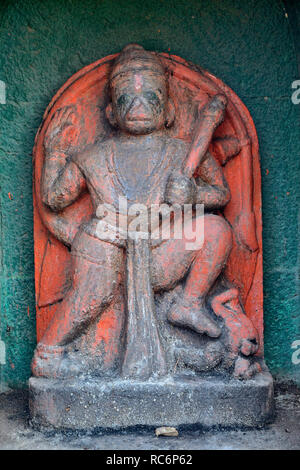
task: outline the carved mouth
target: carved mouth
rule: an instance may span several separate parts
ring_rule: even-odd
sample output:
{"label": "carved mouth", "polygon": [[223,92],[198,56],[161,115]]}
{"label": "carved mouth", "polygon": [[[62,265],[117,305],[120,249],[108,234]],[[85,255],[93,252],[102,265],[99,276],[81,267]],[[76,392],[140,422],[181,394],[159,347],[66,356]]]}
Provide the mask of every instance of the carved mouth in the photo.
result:
{"label": "carved mouth", "polygon": [[127,121],[130,122],[148,122],[152,120],[148,118],[147,118],[128,118]]}

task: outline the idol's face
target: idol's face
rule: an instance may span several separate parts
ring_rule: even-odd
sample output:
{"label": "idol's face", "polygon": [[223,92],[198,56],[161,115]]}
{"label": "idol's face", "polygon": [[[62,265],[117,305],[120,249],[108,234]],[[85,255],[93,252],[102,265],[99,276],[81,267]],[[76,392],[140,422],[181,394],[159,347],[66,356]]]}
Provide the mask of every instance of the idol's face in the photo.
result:
{"label": "idol's face", "polygon": [[163,74],[154,73],[150,70],[142,70],[135,72],[128,72],[121,74],[114,79],[112,83],[112,103],[114,116],[120,129],[126,132],[137,135],[148,134],[163,127],[166,119],[166,112],[167,94],[166,79]]}

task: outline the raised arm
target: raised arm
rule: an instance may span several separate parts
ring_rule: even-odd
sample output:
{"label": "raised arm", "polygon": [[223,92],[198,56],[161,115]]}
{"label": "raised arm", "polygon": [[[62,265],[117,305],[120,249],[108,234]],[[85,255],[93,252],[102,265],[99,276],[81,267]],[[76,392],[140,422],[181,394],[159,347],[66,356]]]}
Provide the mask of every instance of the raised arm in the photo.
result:
{"label": "raised arm", "polygon": [[230,192],[221,167],[220,165],[208,151],[198,171],[199,177],[196,178],[196,203],[204,205],[206,210],[214,210],[223,208],[230,200]]}
{"label": "raised arm", "polygon": [[[184,204],[191,203],[204,204],[206,210],[210,210],[219,209],[225,206],[230,200],[230,192],[220,166],[211,155],[208,150],[214,131],[224,119],[224,115],[227,102],[226,95],[218,94],[211,98],[201,112],[201,117],[196,127],[194,135],[187,157],[183,162],[182,171],[172,174],[167,183],[165,195],[165,201],[171,204]],[[198,170],[198,177],[195,181],[193,176]]]}
{"label": "raised arm", "polygon": [[86,185],[84,177],[80,170],[72,160],[75,149],[72,143],[75,139],[76,129],[74,125],[75,116],[71,108],[67,107],[57,111],[48,127],[44,142],[45,158],[43,170],[41,187],[42,199],[45,204],[55,211],[60,211],[74,202],[78,197]]}

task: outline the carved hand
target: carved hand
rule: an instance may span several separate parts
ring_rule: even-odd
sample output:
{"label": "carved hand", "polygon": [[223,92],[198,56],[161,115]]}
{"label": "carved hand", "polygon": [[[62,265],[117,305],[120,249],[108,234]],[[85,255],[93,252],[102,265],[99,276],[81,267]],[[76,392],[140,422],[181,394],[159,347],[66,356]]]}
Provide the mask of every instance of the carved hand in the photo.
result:
{"label": "carved hand", "polygon": [[57,110],[49,124],[45,137],[44,142],[44,147],[47,154],[52,153],[56,151],[61,152],[67,154],[72,150],[72,145],[76,141],[77,131],[75,124],[75,119],[76,117],[73,108],[69,106]]}
{"label": "carved hand", "polygon": [[192,204],[195,202],[196,188],[196,184],[194,178],[188,177],[181,173],[178,172],[171,174],[167,183],[165,195],[165,201],[169,204],[177,204],[181,205],[188,204]]}

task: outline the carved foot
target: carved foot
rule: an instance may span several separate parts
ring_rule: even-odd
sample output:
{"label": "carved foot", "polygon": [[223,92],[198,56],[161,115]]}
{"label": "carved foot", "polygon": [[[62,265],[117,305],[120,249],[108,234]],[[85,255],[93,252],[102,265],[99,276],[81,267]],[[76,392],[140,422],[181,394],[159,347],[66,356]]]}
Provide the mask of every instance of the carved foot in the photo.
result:
{"label": "carved foot", "polygon": [[217,324],[214,320],[210,318],[209,313],[204,306],[204,302],[200,302],[196,304],[190,304],[181,301],[180,303],[176,305],[174,309],[168,312],[167,317],[170,323],[182,327],[189,328],[200,334],[206,334],[212,338],[216,338],[220,336],[221,330]]}
{"label": "carved foot", "polygon": [[78,361],[71,360],[63,347],[40,345],[37,346],[32,363],[32,372],[35,377],[58,378],[62,378],[78,376],[83,370],[82,364]]}
{"label": "carved foot", "polygon": [[33,375],[37,377],[56,377],[56,372],[59,368],[62,359],[64,348],[60,347],[48,346],[40,344],[36,348],[31,366]]}

